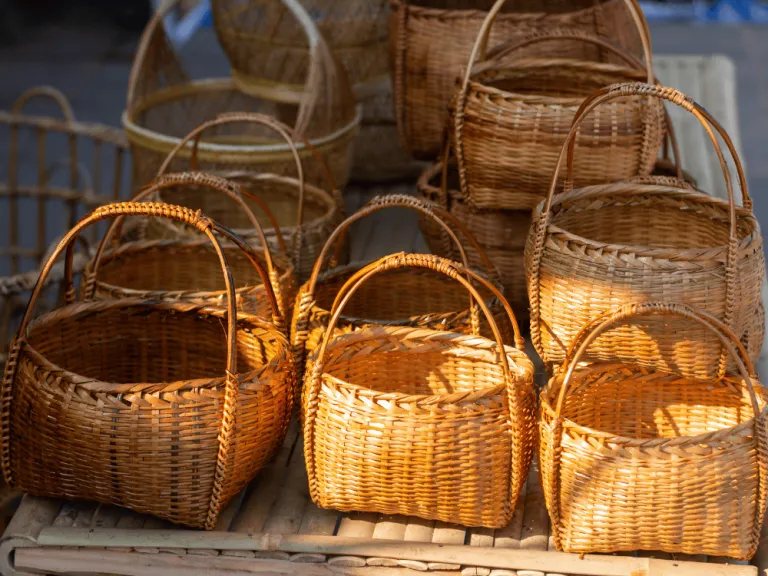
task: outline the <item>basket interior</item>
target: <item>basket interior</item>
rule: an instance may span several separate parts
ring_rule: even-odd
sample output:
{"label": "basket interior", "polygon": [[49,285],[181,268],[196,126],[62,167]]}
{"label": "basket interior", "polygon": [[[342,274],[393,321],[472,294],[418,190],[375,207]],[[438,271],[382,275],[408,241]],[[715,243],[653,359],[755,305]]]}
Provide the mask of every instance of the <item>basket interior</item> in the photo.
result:
{"label": "basket interior", "polygon": [[[28,339],[29,345],[45,358],[63,369],[87,378],[116,383],[163,383],[202,378],[224,377],[226,365],[226,320],[196,313],[173,312],[150,306],[132,306],[128,308],[115,308],[92,313],[86,309],[74,315],[47,317],[31,329]],[[279,345],[277,339],[258,337],[242,325],[237,332],[237,369],[240,374],[256,370],[275,357]]]}
{"label": "basket interior", "polygon": [[[554,14],[567,13],[591,8],[597,5],[606,3],[612,0],[550,0],[544,3],[539,0],[513,0],[504,3],[501,10],[504,13],[541,13]],[[408,0],[407,4],[428,8],[451,10],[474,10],[488,12],[494,4],[494,0]]]}
{"label": "basket interior", "polygon": [[[631,366],[597,365],[591,369],[575,373],[563,410],[563,416],[578,425],[602,432],[637,440],[694,436],[736,426],[753,418],[754,414],[746,388],[737,379],[722,381],[696,380]],[[555,404],[556,396],[552,395],[551,406]]]}

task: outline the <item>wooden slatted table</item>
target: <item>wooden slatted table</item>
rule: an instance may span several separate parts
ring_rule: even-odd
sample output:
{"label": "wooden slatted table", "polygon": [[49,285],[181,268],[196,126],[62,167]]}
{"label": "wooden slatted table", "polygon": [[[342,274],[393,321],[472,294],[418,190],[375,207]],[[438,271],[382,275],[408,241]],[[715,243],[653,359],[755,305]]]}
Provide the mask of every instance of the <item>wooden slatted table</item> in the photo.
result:
{"label": "wooden slatted table", "polygon": [[[768,569],[768,546],[757,554],[754,567],[722,558],[671,556],[666,554],[602,555],[580,557],[554,551],[543,495],[533,467],[510,525],[500,530],[477,529],[418,519],[367,513],[343,514],[319,509],[310,501],[298,426],[294,423],[276,460],[223,512],[217,531],[208,533],[177,529],[166,523],[111,506],[25,497],[0,542],[0,572],[5,576],[24,572],[177,576],[182,575],[306,574],[312,576],[415,576],[419,572],[433,572],[435,576],[552,576],[565,575],[622,576],[751,576]],[[657,57],[656,70],[662,82],[679,88],[706,106],[720,120],[739,145],[734,66],[727,58],[716,57]],[[400,250],[426,251],[413,215],[385,210],[353,229],[353,259],[367,259]],[[721,197],[726,197],[718,162],[694,119],[670,107],[680,141],[684,167],[696,177],[701,187]],[[377,194],[392,192],[392,188],[353,189],[347,197],[352,210]],[[397,191],[413,191],[413,185],[397,187]]]}

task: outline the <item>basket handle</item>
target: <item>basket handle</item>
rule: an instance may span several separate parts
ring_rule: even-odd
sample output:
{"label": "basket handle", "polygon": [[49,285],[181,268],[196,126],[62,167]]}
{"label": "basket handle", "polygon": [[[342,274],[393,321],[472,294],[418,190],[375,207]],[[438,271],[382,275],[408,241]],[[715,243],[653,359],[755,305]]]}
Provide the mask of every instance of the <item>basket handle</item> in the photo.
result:
{"label": "basket handle", "polygon": [[[231,238],[237,237],[200,214],[187,208],[161,203],[122,202],[99,207],[82,220],[64,236],[44,266],[34,288],[15,338],[11,345],[2,385],[3,416],[2,421],[2,469],[7,482],[12,483],[12,474],[10,465],[9,412],[19,352],[26,338],[26,330],[39,296],[50,272],[61,253],[72,245],[83,229],[98,221],[123,215],[161,217],[178,221],[193,226],[206,235],[215,249],[222,267],[228,299],[227,304],[227,352],[224,406],[220,430],[217,462],[206,524],[207,529],[213,529],[221,506],[221,495],[226,477],[233,432],[236,422],[238,386],[237,371],[237,318],[236,299],[232,273],[221,245],[214,232],[221,233]],[[72,287],[71,266],[66,277],[67,286]],[[260,269],[258,262],[254,260],[254,265]],[[273,298],[273,311],[277,309]]]}
{"label": "basket handle", "polygon": [[[275,268],[263,229],[253,213],[240,196],[241,190],[237,184],[209,174],[199,173],[180,173],[162,176],[140,190],[131,202],[141,202],[165,189],[181,185],[191,185],[202,186],[221,193],[235,200],[247,215],[256,230],[263,248],[267,271],[265,275],[261,266],[252,254],[252,250],[243,240],[234,243],[245,252],[259,273],[273,307],[273,320],[276,325],[283,326],[282,296],[278,274]],[[102,258],[111,239],[121,225],[126,215],[120,215],[111,224],[101,241],[92,262],[91,272],[86,279],[84,294],[85,299],[92,299],[95,292],[95,283]],[[68,304],[75,301],[74,287],[67,283],[68,288],[65,299]],[[70,247],[67,251],[66,264],[70,267],[74,252]],[[218,232],[227,228],[217,225],[214,229]],[[227,233],[228,238],[238,237],[232,233]]]}
{"label": "basket handle", "polygon": [[75,121],[75,116],[68,98],[59,90],[51,86],[44,85],[29,89],[20,95],[14,103],[12,109],[13,115],[20,115],[24,106],[32,99],[44,97],[53,100],[59,107],[66,122],[71,123]]}

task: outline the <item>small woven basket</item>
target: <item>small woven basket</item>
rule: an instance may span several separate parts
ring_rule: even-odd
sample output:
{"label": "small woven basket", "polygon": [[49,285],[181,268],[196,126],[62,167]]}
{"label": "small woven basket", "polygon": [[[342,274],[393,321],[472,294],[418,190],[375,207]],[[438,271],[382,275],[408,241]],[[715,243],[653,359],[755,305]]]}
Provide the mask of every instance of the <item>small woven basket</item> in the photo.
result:
{"label": "small woven basket", "polygon": [[[487,58],[482,55],[496,12],[490,11],[473,49],[463,81],[456,90],[452,110],[452,135],[463,197],[475,209],[533,209],[544,196],[561,148],[579,104],[597,89],[610,84],[629,81],[655,83],[652,69],[650,40],[642,13],[631,0],[626,3],[636,18],[647,65],[603,39],[572,30],[551,30],[498,46]],[[596,109],[583,124],[577,136],[578,155],[573,170],[573,178],[581,186],[626,179],[636,175],[647,175],[652,171],[664,137],[664,107],[658,100],[631,96]],[[556,45],[563,42],[593,45],[624,60],[621,65],[561,58],[511,58],[530,45]],[[495,8],[500,8],[506,0],[498,0]]]}
{"label": "small woven basket", "polygon": [[[743,171],[732,143],[720,125],[701,106],[671,88],[641,84],[621,84],[603,88],[583,103],[558,161],[547,199],[535,209],[525,257],[531,313],[531,337],[537,352],[546,363],[561,363],[567,346],[584,324],[623,303],[657,301],[690,305],[723,321],[738,337],[754,360],[759,356],[764,334],[764,314],[761,291],[765,268],[760,227],[752,212]],[[583,116],[600,103],[628,95],[654,96],[676,103],[695,115],[704,126],[716,148],[726,180],[729,201],[723,201],[693,189],[676,179],[652,183],[619,182],[570,190],[574,135]],[[657,318],[649,318],[640,326],[621,326],[598,339],[591,348],[587,359],[627,362],[702,378],[725,374],[727,350],[707,331],[680,320],[661,324]],[[745,208],[736,207],[730,175],[713,128],[722,136],[737,166]],[[565,192],[554,196],[559,168],[567,154],[569,170]]]}
{"label": "small woven basket", "polygon": [[[390,36],[396,118],[404,146],[414,157],[431,161],[440,154],[448,115],[448,109],[457,77],[466,63],[483,22],[496,0],[391,0]],[[641,42],[623,0],[554,0],[544,3],[537,0],[516,0],[504,6],[490,35],[489,45],[494,46],[503,41],[520,39],[533,33],[564,28],[578,30],[608,39],[635,55],[641,55]],[[596,47],[565,42],[553,47],[532,47],[524,52],[527,57],[570,58],[585,61],[616,61]]]}
{"label": "small woven basket", "polygon": [[[137,240],[107,249],[112,237],[118,237],[122,218],[116,220],[103,238],[94,257],[86,266],[84,300],[136,298],[145,300],[160,299],[195,302],[213,306],[226,306],[227,292],[221,276],[218,256],[208,243],[199,238],[184,236],[162,240]],[[266,248],[252,249],[239,238],[236,244],[226,243],[222,247],[236,279],[236,296],[238,309],[265,318],[271,318],[272,303],[270,299],[274,294],[282,318],[287,318],[295,297],[296,285],[293,266],[288,257],[272,257],[261,226],[253,213],[243,201],[239,187],[231,182],[204,173],[183,173],[162,176],[144,188],[134,197],[133,202],[145,201],[156,197],[169,190],[183,190],[188,197],[199,190],[220,194],[239,206]],[[268,273],[264,278],[258,274],[264,264]],[[261,266],[252,265],[255,258]]]}
{"label": "small woven basket", "polygon": [[[29,293],[37,280],[39,269],[52,242],[62,235],[89,211],[104,203],[122,196],[128,187],[124,167],[128,159],[127,142],[119,129],[76,120],[70,104],[61,92],[52,87],[40,86],[24,92],[9,111],[0,111],[0,136],[9,153],[8,161],[0,187],[0,226],[3,230],[3,240],[0,244],[0,367],[4,365],[8,345],[24,310]],[[47,310],[60,299],[63,268],[57,264],[47,279],[47,289],[40,299],[38,313]],[[22,113],[31,100],[49,100],[60,110],[62,118]],[[74,262],[75,273],[80,274],[87,260],[86,254],[78,253]],[[90,229],[84,238],[91,245],[97,240],[97,230]]]}
{"label": "small woven basket", "polygon": [[[360,329],[370,324],[417,327],[468,333],[476,329],[480,320],[477,309],[467,295],[448,279],[423,269],[397,269],[376,277],[362,287],[360,297],[348,306],[337,324],[336,330],[339,334]],[[300,371],[307,356],[318,347],[327,329],[333,302],[337,299],[340,289],[367,264],[358,262],[343,266],[332,265],[330,270],[321,272],[334,247],[338,246],[353,223],[380,210],[397,207],[415,210],[425,218],[431,219],[456,246],[457,260],[468,263],[467,255],[453,228],[461,232],[479,253],[479,263],[494,277],[495,271],[471,233],[447,213],[411,196],[393,194],[375,198],[343,222],[331,235],[316,262],[311,277],[301,287],[297,296],[291,328],[291,340],[296,361]],[[510,333],[502,303],[496,300],[491,292],[478,288],[503,331],[504,341],[509,341]]]}
{"label": "small woven basket", "polygon": [[[37,496],[89,500],[126,507],[191,527],[214,529],[221,509],[244,488],[280,446],[290,418],[295,385],[292,359],[285,336],[272,324],[237,310],[232,274],[215,233],[231,238],[231,233],[191,210],[166,204],[128,202],[97,208],[66,235],[44,266],[15,340],[11,347],[0,394],[2,469],[7,484]],[[75,303],[46,314],[30,325],[30,317],[45,281],[57,257],[88,225],[119,215],[159,216],[181,220],[203,232],[214,246],[221,262],[228,298],[227,307],[207,307],[191,302],[130,299]],[[65,284],[73,294],[71,262],[68,258]]]}
{"label": "small woven basket", "polygon": [[[681,305],[653,303],[626,305],[586,325],[570,344],[565,363],[541,394],[539,454],[543,489],[557,549],[574,553],[613,552],[647,550],[748,559],[754,555],[759,541],[766,502],[768,466],[768,437],[765,390],[759,383],[751,360],[736,336],[715,318]],[[713,379],[692,379],[627,363],[578,364],[588,347],[614,324],[650,315],[681,318],[714,334],[734,359],[740,374]]]}
{"label": "small woven basket", "polygon": [[[325,156],[336,182],[343,188],[350,175],[354,141],[361,115],[345,73],[336,63],[310,17],[297,0],[280,0],[282,4],[300,24],[311,44],[311,69],[301,90],[295,91],[266,86],[258,94],[241,92],[232,80],[190,80],[184,71],[166,36],[162,21],[180,0],[169,0],[156,12],[143,34],[131,71],[126,110],[123,115],[123,125],[130,141],[134,157],[134,189],[154,178],[167,155],[194,128],[224,112],[261,112],[293,126],[297,137],[305,137]],[[290,175],[294,169],[290,148],[259,126],[251,126],[246,130],[217,130],[199,145],[200,169],[217,172],[243,170]],[[179,152],[176,162],[169,167],[174,172],[184,171],[183,164],[192,152],[188,147]],[[306,175],[307,181],[320,185],[325,177],[320,167],[311,166]],[[308,157],[311,151],[299,146],[302,157]]]}
{"label": "small woven basket", "polygon": [[[503,297],[492,284],[468,269],[431,255],[399,254],[372,263],[344,285],[337,298],[323,341],[307,368],[301,407],[304,420],[304,451],[311,497],[322,508],[408,515],[471,526],[502,528],[511,519],[519,492],[525,480],[535,445],[535,400],[532,363],[523,352],[523,344],[511,308],[504,306],[515,329],[516,349],[504,346],[498,326],[472,281],[481,284],[503,302]],[[335,327],[347,303],[369,278],[383,271],[405,267],[418,267],[440,272],[462,285],[482,309],[495,339],[420,328],[374,325],[349,334],[337,335]]]}

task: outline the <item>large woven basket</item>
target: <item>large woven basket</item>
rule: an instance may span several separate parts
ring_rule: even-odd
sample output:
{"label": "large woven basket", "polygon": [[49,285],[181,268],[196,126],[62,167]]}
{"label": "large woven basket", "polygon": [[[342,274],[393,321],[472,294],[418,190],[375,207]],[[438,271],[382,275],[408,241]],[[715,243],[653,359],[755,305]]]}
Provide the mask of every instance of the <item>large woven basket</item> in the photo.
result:
{"label": "large woven basket", "polygon": [[[526,270],[531,308],[531,337],[537,351],[546,363],[562,362],[567,346],[584,324],[623,303],[650,301],[687,304],[708,313],[724,322],[747,348],[752,359],[758,358],[764,335],[764,312],[760,294],[765,268],[760,227],[753,214],[744,174],[732,143],[720,125],[701,106],[671,88],[641,84],[622,84],[603,88],[584,102],[558,161],[547,199],[534,210],[534,222],[526,246]],[[579,188],[554,196],[558,171],[567,154],[569,168],[572,164],[573,137],[582,116],[601,103],[628,95],[641,95],[667,99],[691,112],[703,124],[717,151],[726,180],[729,201],[723,201],[697,191],[673,178],[669,184],[622,182]],[[726,351],[710,333],[681,320],[662,323],[656,318],[648,318],[640,324],[616,328],[597,340],[588,353],[589,360],[632,362],[662,370],[671,370],[688,376],[707,377],[725,373]],[[744,208],[736,206],[730,175],[713,129],[724,139],[738,169]],[[570,188],[571,175],[569,170],[565,189]]]}
{"label": "large woven basket", "polygon": [[[45,264],[10,352],[2,383],[2,472],[8,484],[34,495],[57,498],[84,499],[122,506],[192,527],[214,529],[222,507],[241,491],[280,446],[290,417],[295,382],[291,356],[285,336],[274,325],[236,309],[235,287],[228,263],[214,232],[231,238],[229,232],[189,209],[163,204],[129,202],[97,208],[66,235]],[[53,311],[30,324],[31,313],[55,260],[83,229],[99,220],[125,215],[160,216],[181,220],[203,232],[215,247],[223,270],[228,300],[226,307],[207,307],[192,302],[131,299],[78,303]],[[64,282],[73,293],[70,274]]]}
{"label": "large woven basket", "polygon": [[[626,3],[636,17],[647,65],[601,38],[572,30],[551,30],[498,46],[487,59],[481,56],[496,12],[490,12],[477,39],[462,83],[456,90],[453,104],[452,135],[458,166],[462,194],[469,204],[478,209],[533,209],[544,196],[563,142],[570,128],[575,111],[584,99],[602,86],[627,81],[644,81],[654,83],[650,42],[641,10],[631,0]],[[658,156],[664,134],[664,107],[658,100],[631,96],[596,109],[582,125],[577,138],[578,155],[573,171],[574,180],[581,186],[625,179],[650,173]],[[543,44],[551,47],[564,42],[594,45],[625,60],[622,65],[553,57],[517,58],[518,53],[527,46]],[[506,0],[497,0],[498,9]]]}
{"label": "large woven basket", "polygon": [[[484,19],[496,0],[391,0],[392,11],[390,35],[396,120],[404,146],[414,157],[432,161],[441,151],[449,105],[457,77],[466,63]],[[554,28],[575,29],[606,38],[636,55],[641,55],[641,43],[623,0],[553,0],[543,3],[537,0],[513,0],[504,6],[490,35],[489,45],[494,46],[503,41],[520,39],[535,32],[545,32]],[[524,52],[525,56],[564,57],[581,60],[616,61],[596,47],[566,42],[556,46],[532,47]]]}
{"label": "large woven basket", "polygon": [[[335,329],[339,333],[354,331],[370,324],[419,327],[465,333],[473,332],[480,321],[477,308],[456,283],[424,269],[397,269],[383,275],[378,275],[361,288],[360,297],[347,306]],[[446,212],[410,196],[393,194],[374,199],[344,221],[331,235],[316,262],[309,280],[302,285],[297,296],[291,328],[291,340],[295,358],[300,370],[305,357],[318,347],[327,328],[332,306],[344,284],[368,263],[357,262],[344,266],[332,265],[332,269],[322,272],[333,248],[338,246],[353,223],[378,211],[390,208],[408,208],[433,221],[456,247],[457,259],[467,265],[468,257],[454,230],[462,233],[478,254],[480,265],[477,269],[485,269],[494,278],[494,270],[481,248],[469,231]],[[480,291],[502,330],[505,341],[509,341],[510,331],[502,305],[492,294],[481,287]]]}
{"label": "large woven basket", "polygon": [[[10,111],[0,111],[0,137],[6,145],[9,155],[0,186],[0,227],[3,231],[0,243],[0,366],[4,365],[8,345],[23,312],[29,292],[37,280],[39,270],[51,243],[75,224],[79,218],[99,205],[125,195],[128,185],[126,170],[128,166],[127,142],[119,130],[102,125],[77,121],[66,97],[54,88],[43,86],[25,91],[16,101]],[[47,278],[47,289],[40,299],[39,312],[49,309],[61,296],[62,266],[56,265]],[[62,118],[22,113],[31,100],[49,101],[60,111]],[[74,263],[75,273],[80,274],[87,260],[86,254],[78,253]],[[90,245],[97,240],[97,230],[91,228],[84,236]]]}
{"label": "large woven basket", "polygon": [[[325,189],[306,183],[304,177],[305,169],[292,138],[293,130],[280,122],[260,114],[227,114],[202,124],[185,137],[168,156],[158,172],[162,175],[173,162],[176,155],[192,140],[193,144],[189,167],[194,170],[198,165],[199,140],[203,132],[227,124],[254,124],[264,126],[272,130],[285,140],[293,156],[297,178],[248,171],[226,172],[219,174],[238,184],[247,194],[245,199],[251,208],[266,217],[264,233],[273,249],[285,251],[285,244],[281,245],[279,231],[290,234],[291,249],[297,274],[302,281],[309,276],[315,260],[330,234],[344,218],[343,198],[323,157],[309,141],[300,138],[301,144],[312,153],[311,164],[318,164],[325,177]],[[205,214],[231,229],[248,242],[254,243],[262,241],[245,213],[225,197],[212,190],[200,190],[191,195],[182,188],[175,188],[162,193],[157,199],[202,210]],[[175,223],[159,221],[145,231],[147,237],[164,237],[168,232],[158,228],[170,228],[177,233],[179,228]]]}
{"label": "large woven basket", "polygon": [[[118,236],[117,231],[122,219],[117,218],[102,240],[94,257],[86,266],[84,299],[110,299],[137,298],[146,300],[163,299],[197,302],[212,306],[226,305],[227,293],[221,276],[218,256],[209,243],[198,238],[181,236],[163,240],[137,240],[107,249],[112,238]],[[162,176],[143,188],[133,199],[134,203],[154,198],[166,191],[181,190],[188,197],[199,191],[214,192],[226,198],[241,209],[266,248],[251,248],[238,238],[238,244],[227,243],[222,247],[236,280],[235,289],[238,309],[265,318],[271,318],[272,303],[269,299],[274,296],[281,314],[280,328],[286,327],[282,321],[289,312],[295,298],[296,288],[293,265],[287,257],[273,256],[258,220],[242,199],[239,187],[231,182],[204,173],[183,173]],[[262,266],[266,267],[268,276],[260,277]],[[255,258],[261,266],[252,265]]]}
{"label": "large woven basket", "polygon": [[[163,26],[163,19],[180,0],[169,0],[157,11],[144,32],[133,63],[123,123],[134,153],[134,188],[142,185],[154,178],[167,155],[185,135],[201,124],[225,112],[262,112],[293,126],[297,136],[306,137],[325,156],[337,183],[343,187],[350,175],[354,141],[361,115],[344,72],[338,67],[313,22],[297,0],[281,0],[282,5],[299,21],[312,46],[312,69],[302,90],[298,92],[267,87],[258,95],[241,93],[231,80],[190,80],[170,45]],[[246,130],[226,128],[217,130],[201,142],[199,152],[200,168],[209,171],[249,170],[292,175],[293,163],[290,149],[262,127],[253,125]],[[183,171],[183,162],[191,154],[190,146],[177,154],[177,162],[168,167],[174,172]],[[324,173],[312,165],[306,175],[308,181],[317,184],[324,182]],[[303,158],[311,153],[299,145]]]}
{"label": "large woven basket", "polygon": [[[535,438],[535,397],[533,387],[533,365],[522,350],[522,339],[516,330],[517,349],[505,346],[497,324],[473,282],[478,283],[504,301],[492,284],[466,268],[435,256],[399,254],[372,263],[348,281],[338,295],[323,341],[307,368],[301,407],[304,420],[304,452],[312,500],[322,508],[408,515],[471,526],[501,528],[509,522],[530,464]],[[442,273],[462,285],[480,306],[493,333],[492,341],[481,336],[408,327],[373,325],[349,334],[337,335],[335,328],[345,306],[369,278],[384,271],[404,267],[418,267]],[[517,326],[511,309],[506,305],[511,324]]]}
{"label": "large woven basket", "polygon": [[[528,318],[528,299],[524,263],[524,248],[531,222],[531,213],[527,211],[509,210],[473,210],[465,202],[459,189],[458,173],[454,164],[449,166],[447,173],[443,173],[444,160],[427,168],[417,181],[417,190],[422,197],[447,211],[458,221],[468,229],[482,247],[487,257],[498,272],[506,297],[521,320]],[[454,260],[460,259],[455,245],[445,233],[430,219],[420,218],[419,225],[425,240],[433,253]],[[478,270],[481,265],[476,252],[470,252],[468,256],[470,266]]]}
{"label": "large woven basket", "polygon": [[[766,397],[750,359],[737,337],[720,322],[685,306],[655,303],[624,306],[585,326],[571,344],[562,368],[541,394],[540,421],[540,462],[543,488],[556,548],[573,553],[611,552],[648,550],[750,559],[757,549],[766,503],[768,467],[768,439]],[[614,324],[650,315],[661,316],[662,321],[677,317],[713,333],[735,360],[739,373],[715,379],[694,379],[626,363],[578,364],[588,347]]]}

